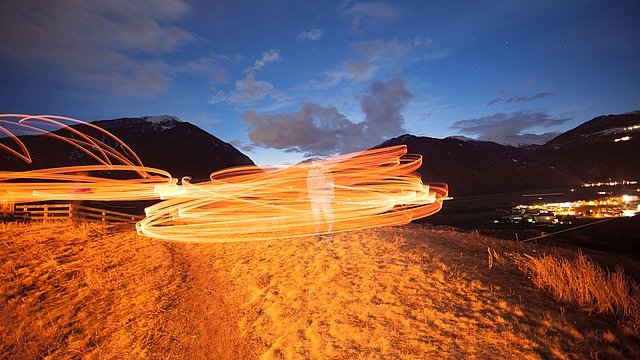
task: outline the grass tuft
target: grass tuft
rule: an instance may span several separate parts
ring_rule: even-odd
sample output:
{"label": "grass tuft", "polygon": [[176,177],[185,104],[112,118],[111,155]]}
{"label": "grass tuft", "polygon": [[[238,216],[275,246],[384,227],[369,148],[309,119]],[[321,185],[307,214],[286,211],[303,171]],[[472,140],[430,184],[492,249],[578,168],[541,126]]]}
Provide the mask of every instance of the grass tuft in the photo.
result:
{"label": "grass tuft", "polygon": [[636,331],[640,330],[640,287],[627,276],[621,267],[617,267],[614,273],[603,269],[580,251],[573,259],[553,256],[548,254],[537,257],[516,254],[512,255],[518,267],[523,271],[528,274],[535,285],[546,290],[559,300],[576,304],[585,310],[603,313],[612,314],[621,318]]}

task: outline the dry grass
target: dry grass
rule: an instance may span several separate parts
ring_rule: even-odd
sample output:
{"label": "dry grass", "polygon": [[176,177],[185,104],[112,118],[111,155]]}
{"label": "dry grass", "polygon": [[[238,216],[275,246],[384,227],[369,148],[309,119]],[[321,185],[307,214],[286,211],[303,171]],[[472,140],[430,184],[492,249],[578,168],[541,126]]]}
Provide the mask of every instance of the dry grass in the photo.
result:
{"label": "dry grass", "polygon": [[173,299],[170,294],[179,284],[178,274],[169,265],[166,249],[147,239],[138,238],[131,232],[114,231],[100,223],[51,222],[24,224],[0,224],[2,257],[0,261],[0,301],[0,358],[40,358],[51,356],[55,358],[84,356],[104,358],[148,356],[171,353],[172,344],[162,336],[163,314]]}
{"label": "dry grass", "polygon": [[514,259],[519,267],[530,276],[535,285],[548,291],[561,301],[571,302],[588,311],[596,311],[600,313],[607,313],[618,316],[636,330],[640,330],[640,287],[627,276],[622,268],[617,267],[614,273],[603,269],[580,251],[573,259],[546,254],[538,257],[515,254]]}
{"label": "dry grass", "polygon": [[2,305],[0,309],[0,358],[69,358],[85,356],[91,358],[293,358],[316,359],[341,358],[406,359],[429,358],[640,358],[637,336],[619,327],[614,317],[597,313],[589,314],[555,299],[531,285],[506,254],[542,249],[447,229],[407,226],[337,234],[331,243],[319,243],[312,238],[283,241],[211,244],[166,243],[138,237],[131,228],[108,228],[96,223],[0,224],[0,268]]}
{"label": "dry grass", "polygon": [[402,252],[403,238],[388,232],[364,231],[336,236],[331,244],[318,243],[313,239],[291,242],[254,243],[245,245],[225,244],[209,247],[214,267],[222,274],[240,283],[243,314],[239,322],[241,331],[251,340],[261,358],[395,358],[450,357],[463,356],[500,357],[506,347],[516,356],[531,358],[537,345],[516,329],[519,306],[505,303],[499,304],[499,296],[487,300],[490,290],[485,284],[466,277],[456,267],[447,264],[426,248],[415,252]]}
{"label": "dry grass", "polygon": [[[210,244],[188,245],[189,251],[198,251],[210,258],[211,270],[237,284],[234,296],[242,311],[238,321],[241,332],[248,339],[259,358],[375,358],[415,359],[420,358],[589,358],[599,356],[609,358],[632,358],[640,355],[635,336],[618,327],[614,319],[601,316],[591,316],[550,299],[542,292],[530,287],[519,269],[506,259],[504,252],[524,251],[523,245],[506,243],[474,234],[412,226],[355,232],[336,235],[331,244],[318,243],[312,238],[290,241],[259,242],[243,244]],[[487,246],[493,258],[492,270],[487,267]]]}

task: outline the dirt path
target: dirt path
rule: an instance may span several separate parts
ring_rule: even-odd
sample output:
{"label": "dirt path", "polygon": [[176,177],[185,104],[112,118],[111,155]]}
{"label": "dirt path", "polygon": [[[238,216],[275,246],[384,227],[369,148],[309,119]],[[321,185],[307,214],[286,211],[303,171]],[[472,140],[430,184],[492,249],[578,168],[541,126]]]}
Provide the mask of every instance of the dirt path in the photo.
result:
{"label": "dirt path", "polygon": [[191,359],[249,359],[257,357],[241,337],[238,327],[239,309],[232,299],[228,296],[233,285],[225,281],[215,273],[207,255],[207,244],[190,244],[166,243],[166,247],[172,256],[171,261],[182,276],[181,294],[177,297],[168,316],[169,332],[173,334],[176,346],[185,357]]}

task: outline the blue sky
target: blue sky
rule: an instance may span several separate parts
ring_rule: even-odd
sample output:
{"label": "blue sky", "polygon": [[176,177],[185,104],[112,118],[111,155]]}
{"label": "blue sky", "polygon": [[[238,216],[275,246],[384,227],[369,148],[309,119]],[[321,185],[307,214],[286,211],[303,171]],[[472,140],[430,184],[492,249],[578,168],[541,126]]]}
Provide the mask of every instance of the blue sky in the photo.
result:
{"label": "blue sky", "polygon": [[459,135],[505,143],[540,141],[601,114],[622,113],[640,109],[640,24],[637,20],[640,4],[636,1],[209,1],[168,0],[58,1],[8,0],[0,3],[0,111],[7,113],[52,114],[69,116],[91,121],[110,118],[170,114],[193,123],[240,148],[257,163],[292,163],[308,156],[322,156],[368,148],[394,136],[409,133],[440,138]]}

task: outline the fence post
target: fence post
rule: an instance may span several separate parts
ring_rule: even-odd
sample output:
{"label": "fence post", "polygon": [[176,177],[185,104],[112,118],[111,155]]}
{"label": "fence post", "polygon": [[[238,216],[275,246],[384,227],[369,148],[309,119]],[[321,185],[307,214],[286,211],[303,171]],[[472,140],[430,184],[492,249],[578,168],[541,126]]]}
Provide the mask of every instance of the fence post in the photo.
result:
{"label": "fence post", "polygon": [[73,205],[71,204],[69,204],[69,210],[68,215],[69,219],[72,219],[73,217]]}
{"label": "fence post", "polygon": [[104,211],[102,211],[102,222],[105,222],[106,220],[106,215]]}
{"label": "fence post", "polygon": [[44,205],[43,216],[43,220],[46,221],[48,213],[48,205],[46,204]]}

